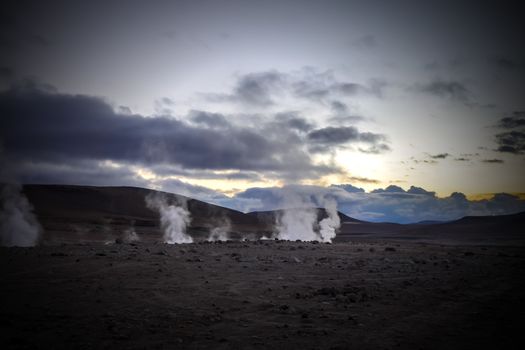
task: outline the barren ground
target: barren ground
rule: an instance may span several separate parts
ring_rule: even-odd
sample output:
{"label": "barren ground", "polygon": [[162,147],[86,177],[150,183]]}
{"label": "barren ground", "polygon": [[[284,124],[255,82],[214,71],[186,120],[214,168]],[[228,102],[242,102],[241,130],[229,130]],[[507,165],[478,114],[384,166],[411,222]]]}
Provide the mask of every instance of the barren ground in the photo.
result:
{"label": "barren ground", "polygon": [[104,245],[98,244],[80,244],[0,249],[0,309],[0,348],[113,349],[187,348],[196,349],[293,349],[413,349],[522,348],[525,304],[525,248],[496,246],[447,246],[430,244],[363,240],[333,244],[322,244],[274,241],[211,243],[180,245],[145,243]]}

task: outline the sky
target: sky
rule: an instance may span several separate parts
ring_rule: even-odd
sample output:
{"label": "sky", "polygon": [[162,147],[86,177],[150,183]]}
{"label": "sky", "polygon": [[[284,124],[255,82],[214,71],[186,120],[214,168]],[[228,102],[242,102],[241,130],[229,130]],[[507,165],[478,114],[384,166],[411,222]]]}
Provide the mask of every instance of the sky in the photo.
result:
{"label": "sky", "polygon": [[525,210],[525,98],[525,50],[523,42],[525,27],[518,2],[424,1],[218,1],[15,1],[0,13],[0,146],[9,177],[24,183],[57,183],[95,185],[132,185],[175,192],[244,211],[272,209],[283,206],[284,193],[292,191],[314,203],[319,195],[336,197],[340,210],[363,220],[409,222],[421,220],[448,220],[467,215],[503,214]]}

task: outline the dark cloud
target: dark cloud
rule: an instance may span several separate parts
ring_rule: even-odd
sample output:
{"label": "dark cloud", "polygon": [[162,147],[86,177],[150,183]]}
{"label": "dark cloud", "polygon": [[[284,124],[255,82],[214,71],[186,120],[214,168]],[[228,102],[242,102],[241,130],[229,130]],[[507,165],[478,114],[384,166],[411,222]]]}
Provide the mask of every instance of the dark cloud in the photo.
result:
{"label": "dark cloud", "polygon": [[322,84],[317,83],[319,82],[314,82],[302,80],[300,81],[294,82],[292,86],[294,95],[297,97],[309,100],[320,101],[324,99],[329,97],[331,92],[329,87]]}
{"label": "dark cloud", "polygon": [[448,153],[439,153],[441,154],[429,155],[430,158],[435,159],[445,159],[451,155]]}
{"label": "dark cloud", "polygon": [[323,144],[334,145],[343,144],[349,142],[356,142],[360,141],[360,134],[356,127],[327,127],[315,130],[314,130],[308,134],[308,139],[313,142]]}
{"label": "dark cloud", "polygon": [[375,144],[377,145],[373,145],[367,148],[358,148],[359,151],[363,153],[370,154],[380,154],[385,153],[391,151],[391,148],[386,144]]}
{"label": "dark cloud", "polygon": [[155,100],[155,108],[156,114],[165,115],[171,115],[173,111],[173,107],[175,106],[175,102],[174,100],[167,97],[165,97]]}
{"label": "dark cloud", "polygon": [[348,180],[357,182],[361,183],[376,184],[380,183],[380,181],[375,179],[372,179],[364,177],[360,177],[352,176],[353,177],[349,177]]}
{"label": "dark cloud", "polygon": [[341,93],[345,95],[347,95],[351,96],[356,95],[359,93],[365,93],[367,90],[367,88],[360,84],[354,83],[337,83],[332,86],[332,89]]}
{"label": "dark cloud", "polygon": [[355,124],[356,123],[365,120],[365,118],[360,116],[350,115],[348,113],[348,108],[346,104],[340,101],[335,100],[330,103],[330,107],[332,111],[335,115],[329,118],[328,121],[339,125]]}
{"label": "dark cloud", "polygon": [[460,82],[456,81],[435,80],[427,84],[421,85],[417,85],[414,89],[423,93],[440,97],[447,98],[465,103],[469,103],[469,97],[470,93],[468,89]]}
{"label": "dark cloud", "polygon": [[436,193],[432,191],[428,191],[420,187],[412,186],[405,192],[412,194],[425,195],[435,197]]}
{"label": "dark cloud", "polygon": [[381,134],[377,134],[369,132],[359,132],[357,128],[351,126],[349,127],[327,127],[311,131],[307,136],[309,140],[315,148],[321,150],[336,146],[352,143],[361,143],[366,144],[370,147],[367,149],[360,149],[361,152],[376,153],[382,153],[390,150],[389,146],[385,144],[386,140],[385,136]]}
{"label": "dark cloud", "polygon": [[119,114],[129,115],[133,114],[132,109],[126,106],[119,106],[117,109]]}
{"label": "dark cloud", "polygon": [[295,130],[302,132],[307,132],[313,129],[314,124],[310,122],[304,118],[300,116],[298,112],[288,112],[284,113],[279,113],[275,115],[275,121],[281,126],[286,127],[290,129]]}
{"label": "dark cloud", "polygon": [[467,197],[463,193],[459,192],[453,192],[450,196],[451,199],[457,202],[465,202],[467,201]]}
{"label": "dark cloud", "polygon": [[160,102],[165,105],[169,106],[173,106],[175,105],[175,101],[173,99],[166,97],[164,97],[160,99]]}
{"label": "dark cloud", "polygon": [[416,164],[424,163],[427,164],[436,164],[439,162],[434,159],[416,159],[413,157],[409,158]]}
{"label": "dark cloud", "polygon": [[226,128],[230,126],[230,124],[227,120],[224,115],[217,113],[211,113],[203,111],[198,111],[192,110],[194,111],[190,111],[190,118],[192,122],[210,127],[211,128]]}
{"label": "dark cloud", "polygon": [[509,129],[510,131],[499,133],[495,135],[495,140],[498,146],[495,150],[499,152],[515,154],[517,155],[525,153],[525,111],[514,111],[511,116],[501,118],[496,126],[503,129]]}
{"label": "dark cloud", "polygon": [[525,127],[525,111],[514,111],[510,117],[505,117],[501,119],[497,125],[498,127],[506,129],[512,129],[521,127]]}
{"label": "dark cloud", "polygon": [[79,185],[108,186],[130,186],[146,188],[159,187],[164,191],[180,194],[193,198],[213,203],[217,203],[227,198],[225,195],[211,189],[205,187],[193,185],[182,181],[178,179],[170,178],[152,181],[149,181],[137,175],[128,164],[119,167],[109,166],[104,162],[87,160],[82,160],[78,161],[72,161],[67,164],[45,163],[24,163],[16,169],[16,175],[19,181],[23,183],[56,184],[59,178],[60,184]]}
{"label": "dark cloud", "polygon": [[153,164],[148,166],[148,169],[160,177],[182,177],[194,179],[217,179],[261,181],[261,175],[254,171],[230,171],[226,172],[202,169],[188,169],[172,164]]}
{"label": "dark cloud", "polygon": [[70,160],[61,163],[57,162],[43,161],[34,160],[26,162],[18,162],[14,170],[17,180],[23,183],[46,184],[89,185],[100,186],[123,186],[150,187],[150,183],[133,172],[131,168],[126,166],[120,167],[110,167],[106,165],[101,161],[81,159],[83,160]]}
{"label": "dark cloud", "polygon": [[376,189],[371,192],[372,193],[405,193],[406,191],[402,188],[398,186],[394,185],[390,185],[384,189]]}
{"label": "dark cloud", "polygon": [[496,141],[498,145],[496,151],[506,153],[516,154],[516,155],[525,153],[525,132],[521,131],[511,131],[507,132],[496,134]]}
{"label": "dark cloud", "polygon": [[332,101],[330,105],[333,112],[334,112],[337,114],[342,114],[347,113],[348,109],[347,105],[344,103],[340,101]]}
{"label": "dark cloud", "polygon": [[[370,80],[366,85],[354,82],[340,81],[334,78],[332,71],[319,72],[314,69],[305,69],[300,73],[289,74],[276,71],[270,71],[251,73],[239,76],[231,93],[221,94],[208,93],[204,95],[210,102],[236,102],[251,106],[267,107],[275,104],[278,99],[287,94],[300,99],[325,103],[334,98],[341,97],[349,97],[359,95],[366,95],[378,97],[382,97],[384,88],[387,84],[383,80],[375,79]],[[336,104],[335,107],[344,107]]]}
{"label": "dark cloud", "polygon": [[[235,127],[218,130],[190,125],[172,117],[144,117],[140,115],[122,115],[117,113],[103,100],[89,96],[61,94],[25,86],[0,93],[0,137],[6,152],[20,161],[62,163],[80,159],[93,160],[105,160],[141,164],[156,164],[163,163],[176,164],[189,169],[235,170],[271,172],[285,176],[310,177],[339,171],[332,166],[314,165],[309,156],[303,149],[304,144],[291,140],[260,134],[258,130]],[[201,115],[202,120],[218,122],[221,118]]]}
{"label": "dark cloud", "polygon": [[283,81],[285,77],[281,73],[274,71],[269,72],[253,73],[242,76],[238,81],[234,91],[234,98],[247,105],[256,105],[265,106],[273,104],[272,95],[277,91],[275,91]]}
{"label": "dark cloud", "polygon": [[359,94],[376,96],[377,97],[383,97],[383,90],[386,85],[385,81],[377,80],[370,80],[368,87],[361,84],[345,82],[337,83],[333,84],[330,88],[331,91],[338,92],[343,95],[350,96],[354,96]]}
{"label": "dark cloud", "polygon": [[500,164],[504,163],[504,160],[500,159],[483,159],[482,162],[487,163]]}
{"label": "dark cloud", "polygon": [[362,142],[373,144],[376,144],[382,141],[386,141],[386,137],[384,135],[372,133],[370,132],[362,132],[359,137]]}
{"label": "dark cloud", "polygon": [[455,161],[466,162],[471,160],[471,159],[463,157],[457,157],[459,158],[454,158]]}

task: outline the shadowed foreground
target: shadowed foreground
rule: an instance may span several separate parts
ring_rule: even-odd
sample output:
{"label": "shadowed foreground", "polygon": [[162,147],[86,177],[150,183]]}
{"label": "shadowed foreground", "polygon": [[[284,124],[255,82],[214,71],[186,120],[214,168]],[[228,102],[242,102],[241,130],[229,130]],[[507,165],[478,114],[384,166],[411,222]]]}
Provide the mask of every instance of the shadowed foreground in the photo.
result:
{"label": "shadowed foreground", "polygon": [[414,349],[519,348],[523,345],[525,249],[521,247],[442,246],[425,244],[359,241],[335,244],[321,244],[274,241],[175,245],[142,243],[106,245],[84,244],[28,248],[0,248],[0,301],[1,348],[5,349],[18,348],[107,348],[116,349],[169,348],[224,349],[303,348],[307,349],[390,348]]}

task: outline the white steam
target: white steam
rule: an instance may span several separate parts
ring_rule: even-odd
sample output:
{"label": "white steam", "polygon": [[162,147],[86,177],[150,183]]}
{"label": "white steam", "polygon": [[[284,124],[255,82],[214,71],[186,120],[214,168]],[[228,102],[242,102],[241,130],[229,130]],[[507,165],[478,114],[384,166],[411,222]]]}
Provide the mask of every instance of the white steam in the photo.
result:
{"label": "white steam", "polygon": [[337,203],[334,199],[324,200],[324,207],[328,216],[328,217],[321,220],[319,224],[320,228],[320,234],[322,242],[331,242],[333,238],[335,238],[336,234],[336,230],[340,227],[340,220],[337,209]]}
{"label": "white steam", "polygon": [[190,213],[186,207],[186,202],[181,200],[177,205],[169,204],[166,195],[156,193],[146,196],[145,200],[148,208],[158,211],[160,215],[161,227],[163,231],[163,237],[165,242],[170,244],[179,243],[192,243],[193,241],[192,237],[186,234],[186,229],[191,221]]}
{"label": "white steam", "polygon": [[317,217],[316,208],[290,208],[284,210],[283,214],[279,217],[277,222],[278,238],[285,240],[293,240],[310,241],[319,240],[319,235],[313,230]]}
{"label": "white steam", "polygon": [[229,240],[229,234],[231,230],[231,224],[229,219],[225,217],[224,217],[220,224],[214,227],[210,232],[210,234],[207,240],[208,241],[225,241]]}
{"label": "white steam", "polygon": [[[285,208],[282,214],[277,219],[277,238],[285,240],[318,241],[327,242],[331,242],[336,235],[336,231],[340,226],[340,219],[338,215],[336,201],[332,199],[327,199],[323,197],[317,198],[317,205],[308,197],[301,196],[296,193],[290,192],[286,192],[283,198],[283,205]],[[316,206],[321,206],[325,208],[328,217],[322,220],[317,224],[318,215]]]}
{"label": "white steam", "polygon": [[122,238],[121,238],[124,243],[130,243],[140,241],[140,238],[135,231],[133,227],[130,227],[123,232]]}
{"label": "white steam", "polygon": [[41,227],[32,211],[32,207],[28,200],[21,192],[20,186],[12,184],[1,185],[0,200],[0,245],[5,246],[19,246],[24,247],[36,245],[40,237]]}

